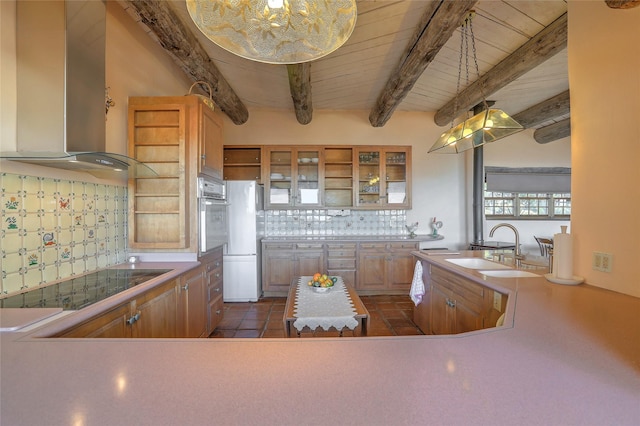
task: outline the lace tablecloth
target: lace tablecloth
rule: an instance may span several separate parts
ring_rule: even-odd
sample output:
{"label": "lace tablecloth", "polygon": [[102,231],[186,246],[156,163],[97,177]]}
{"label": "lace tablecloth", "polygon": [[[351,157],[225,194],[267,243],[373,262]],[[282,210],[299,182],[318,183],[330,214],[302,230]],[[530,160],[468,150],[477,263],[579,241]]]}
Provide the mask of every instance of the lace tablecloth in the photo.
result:
{"label": "lace tablecloth", "polygon": [[311,277],[307,276],[303,276],[298,280],[294,310],[296,319],[293,325],[299,332],[306,326],[313,330],[320,327],[328,331],[332,326],[341,331],[345,326],[352,330],[359,324],[355,317],[356,311],[345,287],[343,280],[339,276],[336,283],[331,289],[324,293],[317,293],[307,284]]}

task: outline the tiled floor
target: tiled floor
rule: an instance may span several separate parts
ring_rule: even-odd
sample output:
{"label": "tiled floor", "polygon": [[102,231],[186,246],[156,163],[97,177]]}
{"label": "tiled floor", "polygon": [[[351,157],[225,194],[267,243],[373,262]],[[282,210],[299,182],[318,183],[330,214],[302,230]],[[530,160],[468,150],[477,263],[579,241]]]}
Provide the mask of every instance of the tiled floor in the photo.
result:
{"label": "tiled floor", "polygon": [[[286,298],[265,298],[253,303],[224,303],[224,318],[211,336],[213,338],[274,338],[285,337],[283,318]],[[370,315],[370,321],[368,336],[392,336],[415,335],[423,334],[412,321],[413,304],[408,296],[399,296],[385,295],[381,296],[360,296]],[[301,337],[327,336],[339,336],[338,332],[332,329],[328,331],[319,329],[314,333],[301,333]],[[353,332],[346,330],[342,336],[354,336]]]}

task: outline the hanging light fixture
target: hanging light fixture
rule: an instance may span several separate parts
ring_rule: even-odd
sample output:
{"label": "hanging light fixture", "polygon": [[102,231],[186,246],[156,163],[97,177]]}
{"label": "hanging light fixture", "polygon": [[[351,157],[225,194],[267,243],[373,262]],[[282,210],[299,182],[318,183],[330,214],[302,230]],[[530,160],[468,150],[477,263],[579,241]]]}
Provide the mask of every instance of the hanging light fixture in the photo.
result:
{"label": "hanging light fixture", "polygon": [[311,61],[329,54],[344,44],[352,33],[356,23],[357,11],[356,0],[186,0],[187,9],[192,19],[200,31],[217,45],[234,54],[253,61],[275,64],[293,64]]}
{"label": "hanging light fixture", "polygon": [[[441,135],[428,152],[449,153],[458,153],[484,145],[518,132],[524,129],[519,123],[502,110],[489,107],[483,95],[484,110],[454,126],[453,121],[450,129]],[[466,80],[467,86],[469,81],[469,37],[471,41],[471,47],[477,76],[479,79],[479,69],[477,61],[474,36],[471,22],[475,12],[471,11],[465,19],[461,28],[460,56],[454,111],[457,107],[462,70],[463,56],[464,51],[466,70]]]}

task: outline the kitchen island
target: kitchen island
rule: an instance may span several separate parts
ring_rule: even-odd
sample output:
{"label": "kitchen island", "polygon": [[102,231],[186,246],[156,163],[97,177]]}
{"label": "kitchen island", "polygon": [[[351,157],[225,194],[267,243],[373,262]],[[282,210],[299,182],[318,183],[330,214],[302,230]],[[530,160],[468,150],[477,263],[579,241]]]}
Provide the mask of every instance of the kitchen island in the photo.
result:
{"label": "kitchen island", "polygon": [[[31,331],[1,333],[1,412],[3,425],[68,424],[152,424],[157,425],[242,424],[280,425],[319,424],[434,424],[443,425],[496,424],[514,425],[601,424],[634,425],[640,424],[640,299],[586,285],[564,286],[550,283],[543,278],[491,278],[447,262],[442,257],[415,252],[415,256],[508,295],[505,326],[452,336],[427,336],[291,339],[42,339],[55,322]],[[482,256],[484,251],[461,252],[459,256]]]}

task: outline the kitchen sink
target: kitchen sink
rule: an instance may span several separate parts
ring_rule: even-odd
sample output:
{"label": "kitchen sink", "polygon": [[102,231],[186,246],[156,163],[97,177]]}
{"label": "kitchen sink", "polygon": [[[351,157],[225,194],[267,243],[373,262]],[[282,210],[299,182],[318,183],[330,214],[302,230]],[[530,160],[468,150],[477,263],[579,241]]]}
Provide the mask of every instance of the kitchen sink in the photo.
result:
{"label": "kitchen sink", "polygon": [[449,258],[445,260],[456,265],[470,269],[484,269],[488,270],[503,269],[513,269],[509,266],[487,260],[486,259],[473,257],[474,258]]}
{"label": "kitchen sink", "polygon": [[507,270],[501,269],[503,270],[484,270],[478,271],[482,274],[486,276],[504,278],[515,278],[536,277],[540,277],[540,275],[532,273],[527,271],[511,269]]}

